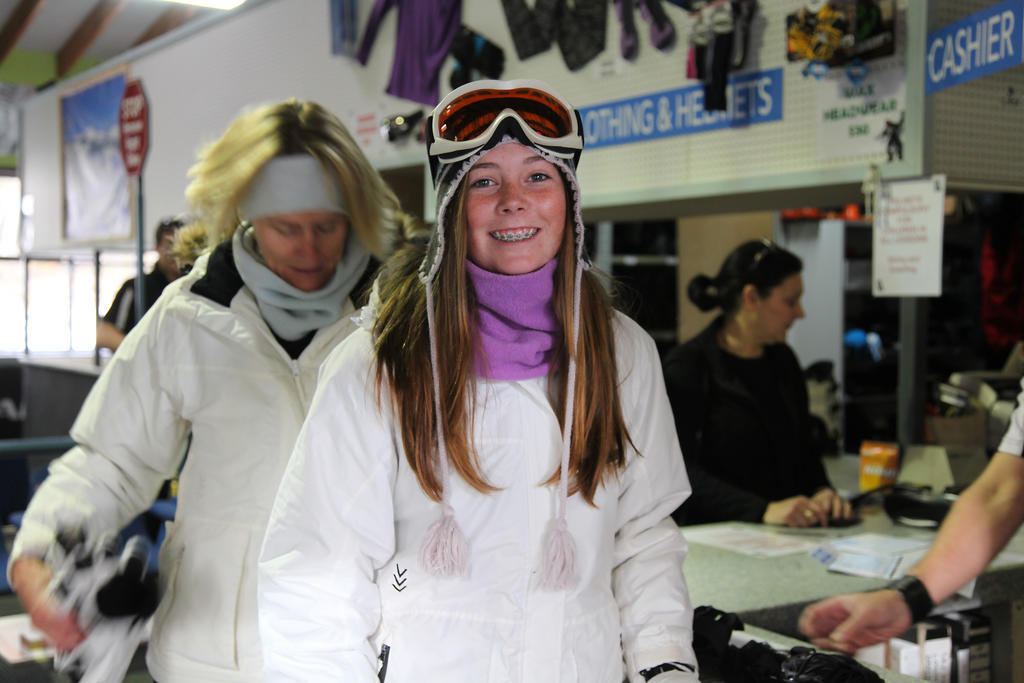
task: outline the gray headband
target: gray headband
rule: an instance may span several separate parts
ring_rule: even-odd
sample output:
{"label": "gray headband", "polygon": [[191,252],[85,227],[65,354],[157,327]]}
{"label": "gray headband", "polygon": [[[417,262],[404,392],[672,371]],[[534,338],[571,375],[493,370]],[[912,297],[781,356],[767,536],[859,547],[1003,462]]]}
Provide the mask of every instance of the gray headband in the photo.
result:
{"label": "gray headband", "polygon": [[315,158],[306,154],[273,157],[257,172],[239,203],[238,210],[241,217],[249,221],[271,215],[310,211],[330,211],[347,214],[343,197],[336,183]]}

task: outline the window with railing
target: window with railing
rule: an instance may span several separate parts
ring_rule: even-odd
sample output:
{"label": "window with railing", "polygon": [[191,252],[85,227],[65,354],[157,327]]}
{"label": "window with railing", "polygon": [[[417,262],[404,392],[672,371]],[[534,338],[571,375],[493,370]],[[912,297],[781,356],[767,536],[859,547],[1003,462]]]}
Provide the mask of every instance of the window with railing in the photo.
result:
{"label": "window with railing", "polygon": [[[36,354],[41,355],[84,355],[94,352],[97,319],[106,312],[122,284],[136,273],[136,254],[126,250],[107,250],[52,257],[0,258],[0,355]],[[157,259],[155,252],[147,252],[144,256],[144,268],[149,271]]]}
{"label": "window with railing", "polygon": [[[136,254],[130,249],[79,250],[54,256],[42,255],[23,256],[21,246],[21,213],[31,217],[31,206],[23,203],[20,178],[0,172],[0,355],[38,354],[43,355],[91,354],[94,350],[97,318],[106,312],[122,284],[136,275]],[[156,262],[156,252],[147,252],[143,258],[146,271]]]}
{"label": "window with railing", "polygon": [[23,262],[15,258],[0,258],[0,354],[15,354],[22,353],[26,347],[25,330],[25,271]]}

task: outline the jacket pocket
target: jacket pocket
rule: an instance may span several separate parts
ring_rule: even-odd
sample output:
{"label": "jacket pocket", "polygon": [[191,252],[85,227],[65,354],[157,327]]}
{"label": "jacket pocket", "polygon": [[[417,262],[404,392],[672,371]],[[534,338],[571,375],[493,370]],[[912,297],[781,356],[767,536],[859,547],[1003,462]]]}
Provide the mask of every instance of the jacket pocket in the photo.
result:
{"label": "jacket pocket", "polygon": [[[238,656],[236,636],[240,594],[254,589],[242,585],[244,564],[249,543],[249,531],[242,527],[213,522],[191,523],[187,527],[180,525],[167,549],[167,559],[171,566],[164,596],[154,626],[153,644],[160,657],[189,660],[209,666],[230,670],[238,670]],[[160,567],[164,567],[165,556],[162,551]],[[173,537],[169,529],[168,540]]]}
{"label": "jacket pocket", "polygon": [[600,610],[583,619],[576,619],[566,628],[564,641],[567,646],[562,657],[563,680],[577,681],[581,683],[619,683],[625,679],[618,612],[615,607]]}

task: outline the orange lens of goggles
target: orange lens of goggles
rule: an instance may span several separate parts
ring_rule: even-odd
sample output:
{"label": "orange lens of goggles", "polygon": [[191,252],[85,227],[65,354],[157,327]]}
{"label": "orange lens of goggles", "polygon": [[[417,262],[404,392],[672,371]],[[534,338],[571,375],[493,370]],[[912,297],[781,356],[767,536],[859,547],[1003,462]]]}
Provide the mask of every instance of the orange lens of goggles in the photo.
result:
{"label": "orange lens of goggles", "polygon": [[471,140],[483,134],[487,128],[504,110],[509,109],[518,114],[534,132],[545,137],[560,138],[573,132],[574,114],[562,102],[544,91],[533,88],[518,88],[510,90],[476,90],[458,97],[444,107],[437,118],[437,132],[439,137],[454,142]]}

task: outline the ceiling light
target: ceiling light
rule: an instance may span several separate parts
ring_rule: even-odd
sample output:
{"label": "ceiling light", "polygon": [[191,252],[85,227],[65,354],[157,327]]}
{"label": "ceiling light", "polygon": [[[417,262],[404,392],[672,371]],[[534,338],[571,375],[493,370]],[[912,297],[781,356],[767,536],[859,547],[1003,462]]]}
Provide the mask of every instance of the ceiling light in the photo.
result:
{"label": "ceiling light", "polygon": [[166,2],[174,2],[180,4],[185,4],[198,6],[222,10],[231,10],[244,3],[246,0],[163,0]]}

